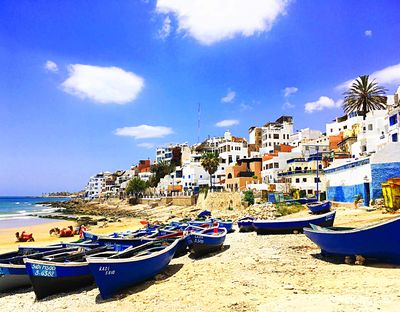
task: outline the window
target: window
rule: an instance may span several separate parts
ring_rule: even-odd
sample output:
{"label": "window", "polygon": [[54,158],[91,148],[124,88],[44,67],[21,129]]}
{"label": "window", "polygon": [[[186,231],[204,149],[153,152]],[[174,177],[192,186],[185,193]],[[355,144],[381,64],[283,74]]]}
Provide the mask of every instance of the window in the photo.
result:
{"label": "window", "polygon": [[303,182],[307,182],[307,178],[303,178]]}
{"label": "window", "polygon": [[392,142],[398,142],[398,135],[399,134],[396,133],[392,134]]}
{"label": "window", "polygon": [[343,129],[347,129],[347,125],[346,124],[343,128]]}
{"label": "window", "polygon": [[232,163],[232,155],[229,155],[228,164]]}
{"label": "window", "polygon": [[271,134],[270,135],[269,133],[268,138],[271,138]]}
{"label": "window", "polygon": [[373,125],[371,124],[368,125],[368,130],[371,131],[373,130]]}
{"label": "window", "polygon": [[394,115],[389,117],[389,125],[392,126],[396,124],[397,124],[397,114]]}
{"label": "window", "polygon": [[274,163],[274,168],[279,168],[279,163]]}
{"label": "window", "polygon": [[271,146],[271,142],[269,142],[268,145]]}
{"label": "window", "polygon": [[333,132],[333,128],[332,129],[331,127],[330,132]]}
{"label": "window", "polygon": [[318,179],[318,182],[321,182],[320,178],[315,178],[314,177],[314,182],[317,183],[317,179]]}
{"label": "window", "polygon": [[279,139],[279,134],[274,134],[273,137],[275,139]]}
{"label": "window", "polygon": [[313,194],[313,190],[307,190],[307,194]]}
{"label": "window", "polygon": [[202,174],[201,176],[200,174],[200,179],[203,178]]}
{"label": "window", "polygon": [[295,183],[297,183],[301,182],[300,181],[299,177],[298,179],[297,177],[295,181],[297,182]]}

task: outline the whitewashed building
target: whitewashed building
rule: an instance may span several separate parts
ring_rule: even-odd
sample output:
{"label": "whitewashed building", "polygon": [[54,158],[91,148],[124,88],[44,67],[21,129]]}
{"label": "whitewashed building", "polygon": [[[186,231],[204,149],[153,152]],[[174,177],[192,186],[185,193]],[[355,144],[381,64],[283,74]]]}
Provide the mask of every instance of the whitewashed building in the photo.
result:
{"label": "whitewashed building", "polygon": [[103,188],[103,184],[105,180],[105,176],[104,172],[100,172],[102,173],[99,173],[94,176],[90,177],[88,182],[85,188],[85,198],[88,199],[92,199],[99,198]]}
{"label": "whitewashed building", "polygon": [[309,128],[305,128],[291,135],[290,136],[289,144],[292,146],[296,147],[300,145],[300,143],[306,143],[312,140],[316,140],[322,136],[322,132],[318,130],[314,130]]}
{"label": "whitewashed building", "polygon": [[283,144],[290,145],[290,137],[293,133],[293,117],[289,116],[282,116],[274,122],[267,122],[262,128],[262,147],[260,150],[261,153],[271,153],[275,150],[277,146]]}

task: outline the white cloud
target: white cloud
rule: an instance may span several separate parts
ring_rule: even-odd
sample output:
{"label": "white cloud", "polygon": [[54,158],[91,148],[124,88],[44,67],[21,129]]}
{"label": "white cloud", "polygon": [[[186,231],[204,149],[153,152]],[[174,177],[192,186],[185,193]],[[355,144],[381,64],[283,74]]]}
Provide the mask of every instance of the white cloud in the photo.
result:
{"label": "white cloud", "polygon": [[164,40],[168,37],[171,31],[171,20],[169,16],[168,16],[164,19],[162,28],[159,31],[159,37]]}
{"label": "white cloud", "polygon": [[114,132],[115,135],[122,136],[128,136],[136,138],[134,139],[155,138],[161,138],[173,133],[173,132],[172,128],[168,127],[161,126],[139,125],[140,126],[125,127],[121,128],[117,128]]}
{"label": "white cloud", "polygon": [[282,108],[285,110],[292,109],[296,106],[288,101],[286,101],[282,106]]}
{"label": "white cloud", "polygon": [[[396,86],[400,84],[400,62],[399,64],[393,65],[374,72],[370,75],[370,78],[375,79],[381,85],[396,85]],[[356,79],[352,79],[347,81],[346,81],[337,86],[336,89],[341,90],[345,90],[349,88],[354,81]]]}
{"label": "white cloud", "polygon": [[198,0],[157,0],[156,12],[163,14],[173,14],[177,20],[178,24],[178,31],[184,32],[194,38],[202,44],[209,45],[224,40],[231,39],[239,35],[248,37],[258,33],[267,32],[271,29],[278,16],[285,14],[285,10],[290,0],[199,0]]}
{"label": "white cloud", "polygon": [[294,94],[298,91],[298,88],[296,87],[286,87],[283,91],[285,97],[288,97]]}
{"label": "white cloud", "polygon": [[228,120],[223,120],[216,123],[215,126],[220,127],[227,127],[234,126],[239,124],[239,120],[227,119]]}
{"label": "white cloud", "polygon": [[133,101],[144,87],[144,79],[136,74],[129,72],[117,67],[103,67],[88,65],[74,64],[69,66],[69,76],[61,85],[62,89],[66,92],[84,99],[88,98],[96,102],[104,104],[110,103],[123,104]]}
{"label": "white cloud", "polygon": [[326,96],[321,96],[318,100],[313,102],[309,102],[305,104],[305,112],[310,113],[314,112],[315,111],[320,111],[327,108],[327,109],[338,108],[342,106],[343,100],[339,100],[335,102],[334,100]]}
{"label": "white cloud", "polygon": [[56,72],[58,71],[58,67],[56,63],[50,60],[48,60],[45,64],[45,68],[47,71]]}
{"label": "white cloud", "polygon": [[250,105],[245,103],[241,103],[240,106],[239,111],[242,112],[250,110],[254,109],[252,108],[254,107]]}
{"label": "white cloud", "polygon": [[368,37],[371,37],[372,35],[372,30],[365,30],[364,35]]}
{"label": "white cloud", "polygon": [[221,98],[221,102],[229,103],[233,101],[234,100],[236,96],[236,92],[234,91],[228,90],[228,91],[227,95]]}
{"label": "white cloud", "polygon": [[137,144],[138,147],[142,147],[148,149],[153,149],[155,146],[155,144],[146,142],[141,143]]}

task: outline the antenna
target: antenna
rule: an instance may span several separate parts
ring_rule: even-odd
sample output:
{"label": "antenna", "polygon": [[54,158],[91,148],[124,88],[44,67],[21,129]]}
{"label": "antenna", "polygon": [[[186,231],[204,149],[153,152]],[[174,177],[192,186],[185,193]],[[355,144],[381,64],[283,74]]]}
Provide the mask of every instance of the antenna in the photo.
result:
{"label": "antenna", "polygon": [[201,105],[199,101],[198,106],[198,117],[197,130],[198,134],[197,143],[200,143],[200,119]]}

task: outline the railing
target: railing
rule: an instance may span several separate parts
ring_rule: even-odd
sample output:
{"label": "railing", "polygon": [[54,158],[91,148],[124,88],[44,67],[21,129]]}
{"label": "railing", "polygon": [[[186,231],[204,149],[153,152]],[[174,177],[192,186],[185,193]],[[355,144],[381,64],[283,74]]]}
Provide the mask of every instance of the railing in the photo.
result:
{"label": "railing", "polygon": [[[297,170],[293,171],[290,171],[278,173],[278,177],[288,176],[300,174],[316,174],[316,170]],[[319,172],[322,173],[323,173],[321,169]]]}
{"label": "railing", "polygon": [[237,177],[252,177],[256,174],[252,171],[242,171],[238,173]]}

